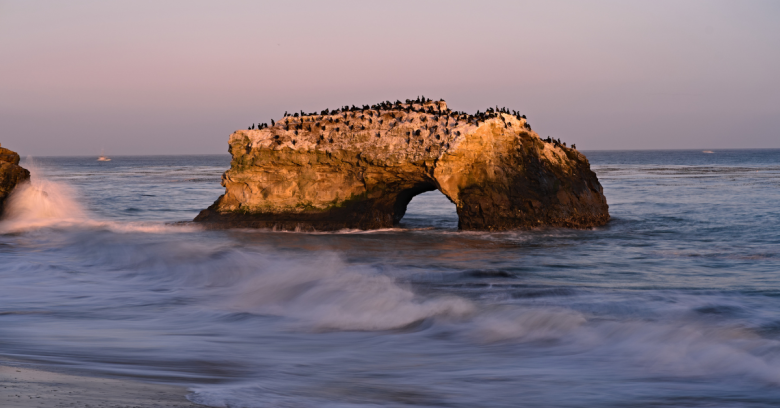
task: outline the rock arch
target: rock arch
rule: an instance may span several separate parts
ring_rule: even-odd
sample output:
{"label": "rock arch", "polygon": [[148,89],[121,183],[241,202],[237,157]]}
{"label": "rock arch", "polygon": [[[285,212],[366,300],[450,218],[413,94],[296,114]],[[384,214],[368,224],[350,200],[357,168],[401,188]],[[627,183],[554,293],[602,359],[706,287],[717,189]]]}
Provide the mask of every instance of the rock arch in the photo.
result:
{"label": "rock arch", "polygon": [[270,128],[234,132],[230,137],[231,168],[222,176],[226,192],[213,205],[199,214],[195,221],[214,227],[248,227],[296,230],[374,229],[392,227],[401,220],[411,199],[421,193],[438,189],[455,204],[459,219],[459,228],[466,230],[501,230],[550,226],[582,228],[602,225],[609,220],[608,207],[602,189],[585,156],[556,142],[545,142],[528,127],[524,117],[502,113],[490,114],[482,121],[453,119],[443,101],[420,106],[394,105],[388,108],[284,118]]}
{"label": "rock arch", "polygon": [[405,215],[408,207],[413,198],[423,193],[438,190],[438,186],[432,182],[428,182],[426,183],[419,183],[407,189],[403,190],[397,194],[393,208],[393,225],[397,225]]}

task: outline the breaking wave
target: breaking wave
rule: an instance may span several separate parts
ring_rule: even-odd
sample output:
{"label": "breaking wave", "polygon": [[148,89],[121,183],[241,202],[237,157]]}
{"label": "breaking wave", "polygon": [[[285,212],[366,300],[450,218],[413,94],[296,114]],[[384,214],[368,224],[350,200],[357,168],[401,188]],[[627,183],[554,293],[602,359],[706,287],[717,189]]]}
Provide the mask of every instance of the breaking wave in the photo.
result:
{"label": "breaking wave", "polygon": [[43,172],[33,163],[25,163],[31,173],[31,180],[18,185],[7,199],[3,216],[0,220],[0,234],[17,233],[46,228],[55,228],[59,229],[79,227],[108,229],[118,232],[145,232],[149,233],[162,232],[185,229],[194,230],[198,228],[192,225],[182,226],[172,226],[159,223],[141,222],[120,222],[105,220],[100,220],[89,214],[77,198],[79,193],[66,183],[49,180]]}
{"label": "breaking wave", "polygon": [[31,167],[31,181],[20,184],[7,199],[4,216],[0,224],[0,233],[18,232],[33,229],[56,226],[64,227],[82,224],[89,221],[83,209],[75,199],[75,192],[64,183],[51,182],[42,177],[37,168]]}

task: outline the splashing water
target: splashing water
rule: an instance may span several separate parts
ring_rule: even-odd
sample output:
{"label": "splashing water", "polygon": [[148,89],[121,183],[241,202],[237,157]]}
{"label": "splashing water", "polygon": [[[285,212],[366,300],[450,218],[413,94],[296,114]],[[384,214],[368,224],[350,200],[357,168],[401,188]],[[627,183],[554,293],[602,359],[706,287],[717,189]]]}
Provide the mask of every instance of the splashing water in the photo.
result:
{"label": "splashing water", "polygon": [[370,269],[351,267],[336,256],[332,255],[325,257],[321,256],[309,261],[299,260],[270,268],[254,274],[242,282],[238,291],[231,299],[231,306],[236,311],[280,315],[292,318],[300,330],[388,330],[406,326],[431,317],[448,318],[462,318],[474,312],[474,304],[459,297],[419,298],[410,288],[399,285],[391,278]]}
{"label": "splashing water", "polygon": [[[98,220],[88,214],[76,198],[79,194],[67,183],[50,180],[44,171],[40,169],[32,159],[28,158],[25,164],[31,174],[31,180],[17,186],[7,200],[3,216],[0,220],[0,234],[20,232],[44,228],[65,228],[82,227],[107,228],[118,232],[136,231],[153,233],[171,231],[169,226],[146,222],[128,222],[120,223],[109,220]],[[177,230],[196,230],[196,226],[190,225]]]}
{"label": "splashing water", "polygon": [[26,164],[31,173],[31,180],[18,186],[8,198],[3,219],[0,223],[0,233],[7,233],[54,226],[65,227],[83,223],[87,220],[84,211],[74,198],[75,194],[67,184],[50,181],[45,179],[35,164]]}

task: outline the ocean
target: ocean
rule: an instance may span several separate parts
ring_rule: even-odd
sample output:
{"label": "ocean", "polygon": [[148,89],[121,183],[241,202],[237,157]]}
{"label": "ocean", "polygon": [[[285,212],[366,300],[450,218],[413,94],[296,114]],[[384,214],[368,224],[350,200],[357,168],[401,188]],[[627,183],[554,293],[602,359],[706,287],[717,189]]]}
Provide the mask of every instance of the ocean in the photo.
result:
{"label": "ocean", "polygon": [[436,191],[415,197],[398,229],[305,233],[240,230],[211,231],[186,223],[224,192],[219,179],[231,161],[228,155],[120,157],[101,163],[93,157],[37,157],[24,159],[22,165],[33,171],[33,185],[16,192],[6,218],[0,224],[0,356],[51,370],[188,386],[190,401],[216,407],[771,407],[780,406],[780,150],[715,150],[713,154],[700,151],[585,151],[603,186],[613,220],[606,226],[588,230],[546,229],[506,232],[458,232],[454,205]]}

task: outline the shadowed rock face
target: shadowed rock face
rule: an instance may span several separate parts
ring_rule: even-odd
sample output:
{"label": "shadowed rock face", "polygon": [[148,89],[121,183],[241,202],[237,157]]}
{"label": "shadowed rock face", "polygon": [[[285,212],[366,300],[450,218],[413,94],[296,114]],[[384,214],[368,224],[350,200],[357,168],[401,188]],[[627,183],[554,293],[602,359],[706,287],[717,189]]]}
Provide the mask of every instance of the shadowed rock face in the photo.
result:
{"label": "shadowed rock face", "polygon": [[224,195],[194,219],[214,227],[249,227],[297,230],[378,229],[397,225],[414,195],[438,189],[456,205],[461,230],[502,230],[548,226],[583,228],[602,225],[609,220],[608,207],[602,189],[585,156],[574,149],[542,141],[521,116],[492,112],[480,122],[450,112],[443,101],[386,106],[382,108],[297,117],[287,117],[272,127],[259,130],[237,131],[230,136],[231,167],[223,176]]}
{"label": "shadowed rock face", "polygon": [[2,215],[4,201],[15,187],[18,184],[29,179],[30,175],[29,171],[17,165],[21,159],[18,154],[10,150],[0,147],[0,215]]}

